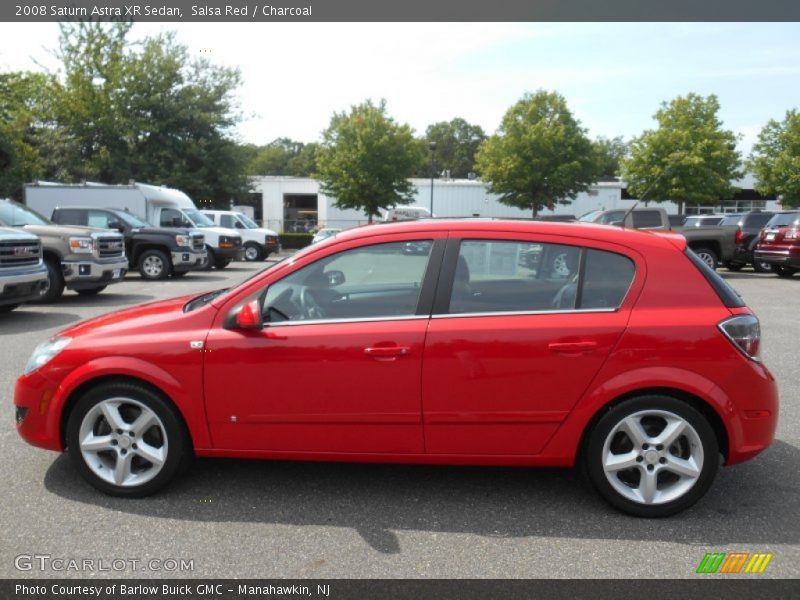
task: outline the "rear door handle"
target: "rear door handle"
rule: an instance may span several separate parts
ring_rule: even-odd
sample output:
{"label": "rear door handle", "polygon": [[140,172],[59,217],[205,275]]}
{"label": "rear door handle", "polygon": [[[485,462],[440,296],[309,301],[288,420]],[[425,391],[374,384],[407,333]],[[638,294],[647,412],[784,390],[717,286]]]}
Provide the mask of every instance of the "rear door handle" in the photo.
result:
{"label": "rear door handle", "polygon": [[597,342],[593,341],[582,341],[580,342],[556,342],[548,344],[548,349],[553,352],[566,355],[576,356],[594,351],[597,347]]}
{"label": "rear door handle", "polygon": [[380,346],[376,347],[368,347],[364,349],[364,353],[369,356],[378,359],[391,359],[402,356],[408,355],[410,352],[410,347],[406,346]]}

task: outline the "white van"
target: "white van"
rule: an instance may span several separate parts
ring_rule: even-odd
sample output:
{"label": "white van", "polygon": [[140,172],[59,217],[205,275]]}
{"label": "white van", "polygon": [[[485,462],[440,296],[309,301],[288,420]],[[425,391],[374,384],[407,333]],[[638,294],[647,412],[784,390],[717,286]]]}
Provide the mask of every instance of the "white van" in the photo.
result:
{"label": "white van", "polygon": [[271,254],[280,251],[279,237],[277,233],[269,229],[259,227],[257,223],[243,213],[238,211],[210,210],[202,210],[201,212],[218,226],[236,230],[242,236],[244,248],[244,256],[247,261],[262,261]]}
{"label": "white van", "polygon": [[397,206],[388,210],[383,217],[383,221],[387,222],[394,221],[414,220],[433,217],[427,208],[416,206]]}

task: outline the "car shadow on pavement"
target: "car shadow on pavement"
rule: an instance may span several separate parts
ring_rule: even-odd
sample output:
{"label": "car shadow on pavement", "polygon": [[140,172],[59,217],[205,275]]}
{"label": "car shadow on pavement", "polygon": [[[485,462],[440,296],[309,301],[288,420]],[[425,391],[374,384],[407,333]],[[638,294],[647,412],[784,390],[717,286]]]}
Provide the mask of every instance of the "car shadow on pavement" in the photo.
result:
{"label": "car shadow on pavement", "polygon": [[0,314],[0,334],[17,334],[27,332],[39,331],[64,326],[84,318],[79,315],[67,313],[62,313],[40,312],[27,306],[25,309],[17,309],[9,313]]}
{"label": "car shadow on pavement", "polygon": [[57,304],[72,307],[131,307],[148,302],[156,300],[156,296],[141,294],[132,294],[116,293],[112,291],[106,291],[94,296],[83,296],[78,294],[66,293],[58,300]]}
{"label": "car shadow on pavement", "polygon": [[44,484],[48,491],[69,500],[141,516],[214,523],[247,522],[305,526],[328,526],[354,528],[374,550],[389,554],[401,552],[395,532],[405,530],[470,534],[496,538],[541,537],[589,539],[664,541],[710,547],[732,544],[796,544],[800,539],[800,449],[781,441],[751,462],[721,470],[709,493],[696,506],[672,518],[647,520],[625,516],[610,508],[581,481],[575,470],[422,466],[199,459],[184,477],[153,497],[138,500],[114,498],[96,491],[79,478],[67,455],[59,456],[46,472]]}

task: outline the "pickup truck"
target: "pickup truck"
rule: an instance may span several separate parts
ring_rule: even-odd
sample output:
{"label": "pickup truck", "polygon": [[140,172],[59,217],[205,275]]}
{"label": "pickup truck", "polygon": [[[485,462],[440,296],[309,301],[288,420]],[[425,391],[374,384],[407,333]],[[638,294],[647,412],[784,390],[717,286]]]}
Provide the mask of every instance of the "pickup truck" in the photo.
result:
{"label": "pickup truck", "polygon": [[40,291],[47,283],[47,272],[42,259],[42,249],[40,240],[34,235],[17,229],[7,228],[0,228],[0,313],[9,312],[24,302],[37,298]]}
{"label": "pickup truck", "polygon": [[687,240],[688,245],[711,269],[716,269],[721,262],[728,262],[733,258],[736,250],[736,227],[726,226],[707,226],[686,228],[670,225],[670,215],[662,208],[648,208],[601,210],[593,211],[580,217],[579,221],[622,226],[625,218],[624,227],[657,231],[671,231],[682,234]]}
{"label": "pickup truck", "polygon": [[67,208],[58,207],[53,210],[51,221],[61,225],[91,226],[120,231],[124,238],[126,254],[129,261],[129,267],[137,269],[144,280],[163,280],[170,276],[181,277],[191,270],[202,268],[207,260],[204,234],[198,231],[154,227],[124,210],[89,207],[72,206]]}
{"label": "pickup truck", "polygon": [[39,237],[42,245],[44,265],[47,271],[47,282],[39,291],[39,295],[35,302],[53,302],[61,296],[65,287],[82,295],[93,295],[99,293],[110,284],[122,281],[127,271],[128,263],[124,250],[124,241],[122,235],[116,232],[94,228],[57,225],[27,207],[12,201],[0,199],[0,226],[21,228]]}

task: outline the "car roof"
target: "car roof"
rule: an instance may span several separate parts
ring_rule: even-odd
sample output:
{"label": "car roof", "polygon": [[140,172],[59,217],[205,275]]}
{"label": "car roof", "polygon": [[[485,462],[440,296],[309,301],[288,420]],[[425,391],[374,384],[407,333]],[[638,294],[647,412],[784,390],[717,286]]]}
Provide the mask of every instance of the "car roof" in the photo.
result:
{"label": "car roof", "polygon": [[390,234],[420,233],[448,231],[456,233],[467,233],[471,231],[555,235],[608,242],[633,247],[649,246],[658,247],[672,246],[682,250],[686,247],[686,240],[682,235],[670,232],[638,230],[609,225],[600,225],[595,223],[477,218],[451,219],[431,218],[406,221],[386,222],[352,228],[344,231],[337,235],[337,241],[345,241],[357,238]]}

